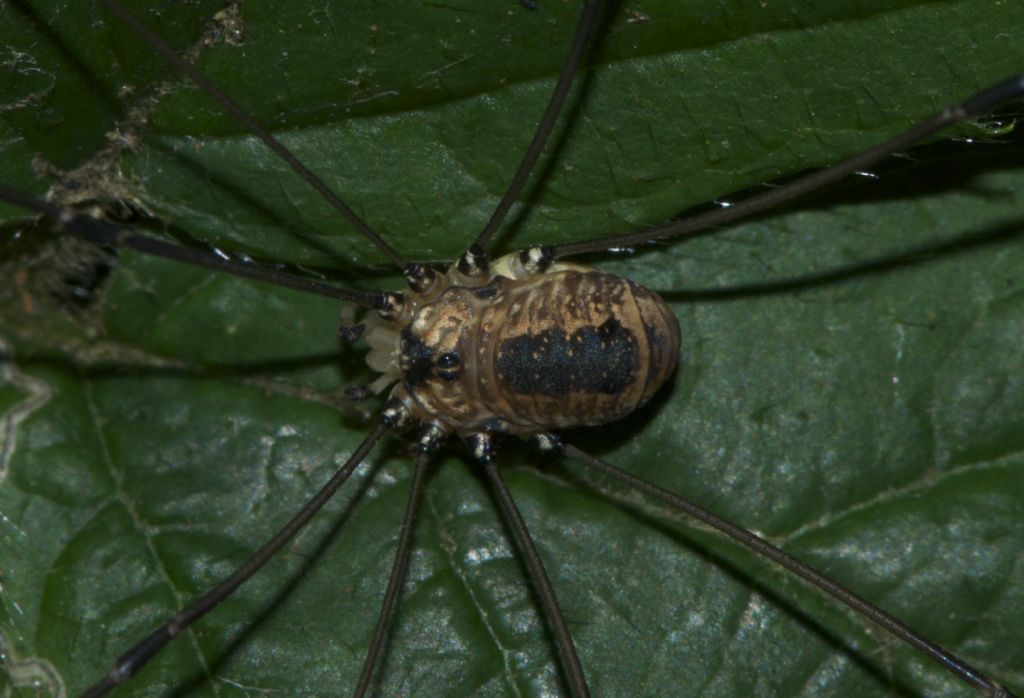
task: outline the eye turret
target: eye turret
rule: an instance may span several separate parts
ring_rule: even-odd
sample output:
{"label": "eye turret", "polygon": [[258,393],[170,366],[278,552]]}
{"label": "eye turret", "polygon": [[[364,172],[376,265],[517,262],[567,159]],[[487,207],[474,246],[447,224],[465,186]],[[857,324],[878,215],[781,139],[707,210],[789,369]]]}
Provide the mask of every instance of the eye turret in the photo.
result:
{"label": "eye turret", "polygon": [[436,363],[438,370],[438,376],[444,380],[449,381],[453,381],[457,379],[461,368],[461,358],[457,352],[447,352],[442,354],[437,358]]}

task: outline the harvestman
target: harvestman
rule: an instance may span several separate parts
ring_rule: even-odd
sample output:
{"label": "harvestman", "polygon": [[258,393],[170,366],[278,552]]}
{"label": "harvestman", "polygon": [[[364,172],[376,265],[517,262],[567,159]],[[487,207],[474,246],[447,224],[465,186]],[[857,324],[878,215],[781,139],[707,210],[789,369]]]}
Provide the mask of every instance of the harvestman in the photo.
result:
{"label": "harvestman", "polygon": [[[772,194],[755,198],[724,211],[718,211],[677,224],[669,224],[660,229],[598,241],[594,244],[578,243],[554,247],[554,257],[642,243],[652,239],[669,238],[709,226],[714,226],[769,207],[852,172],[866,167],[952,122],[988,111],[1001,102],[1021,96],[1022,78],[1015,78],[973,97],[962,105],[960,110],[944,114],[920,129],[840,166],[809,177],[794,186],[778,189]],[[247,265],[219,259],[214,256],[183,249],[129,233],[119,232],[107,224],[68,213],[52,205],[41,202],[5,187],[1,190],[6,200],[26,206],[61,223],[74,234],[96,241],[116,244],[154,254],[196,263],[208,267],[347,300],[367,307],[388,310],[388,304],[395,303],[395,296],[342,291],[320,284]],[[559,638],[558,647],[570,691],[578,696],[586,693],[584,673],[575,660],[569,630],[559,618],[557,606],[547,593],[540,592],[546,598],[548,618],[554,634]],[[166,638],[159,631],[151,641],[128,653],[123,666],[126,674],[130,674],[156,651]],[[494,222],[462,260],[466,275],[473,276],[475,267],[482,266],[483,252],[491,234],[502,218],[497,213]],[[552,121],[566,93],[586,42],[583,37],[575,43],[575,58],[570,59],[563,74],[565,90],[557,90],[553,100]],[[365,687],[370,681],[389,613],[383,610],[377,638],[368,658],[361,685]],[[367,230],[367,235],[406,270],[413,284],[421,283],[422,268],[409,268],[401,258],[382,241]],[[544,434],[542,444],[562,450],[572,458],[600,467],[598,463],[569,445],[558,445],[557,441]],[[385,429],[378,426],[349,463],[356,466]],[[532,166],[529,156],[521,171],[522,175],[506,197],[509,206],[515,198]],[[991,692],[995,691],[987,679],[966,668],[960,668],[961,675]],[[477,455],[484,461],[495,480],[500,480],[497,469],[493,467],[484,444],[476,442]],[[550,130],[550,122],[538,128],[540,138],[532,156],[539,155],[543,142]],[[590,28],[597,5],[592,3],[590,18],[585,14],[581,24],[581,38]],[[401,565],[397,565],[387,596],[391,602],[401,574]],[[535,585],[545,589],[543,572],[536,568],[532,572]],[[689,506],[664,493],[651,492],[656,496],[666,497],[670,504],[682,507]],[[420,457],[416,482],[420,482],[426,458]],[[739,530],[735,533],[757,547],[762,545]],[[112,682],[103,685],[95,692],[100,695]],[[862,612],[876,614],[871,608],[861,606]],[[946,663],[961,664],[954,658],[946,657]],[[402,547],[406,549],[409,539],[404,537]],[[644,484],[633,481],[632,485],[644,488]],[[192,75],[197,82],[202,82],[201,76]],[[279,541],[283,545],[290,535]],[[227,105],[225,97],[217,98]],[[247,119],[243,113],[238,118]]]}

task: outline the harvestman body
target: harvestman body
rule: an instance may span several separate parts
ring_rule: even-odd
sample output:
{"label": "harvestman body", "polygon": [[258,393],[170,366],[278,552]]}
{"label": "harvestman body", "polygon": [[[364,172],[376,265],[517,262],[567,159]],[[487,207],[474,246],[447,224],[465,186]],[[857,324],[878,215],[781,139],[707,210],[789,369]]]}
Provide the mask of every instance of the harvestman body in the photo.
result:
{"label": "harvestman body", "polygon": [[679,349],[679,327],[674,315],[657,295],[625,279],[584,266],[552,262],[549,251],[535,248],[498,259],[489,273],[473,275],[461,272],[457,264],[442,276],[429,271],[429,280],[417,274],[414,293],[405,294],[400,307],[387,309],[390,322],[375,318],[366,336],[372,348],[366,359],[371,368],[381,371],[380,388],[398,382],[390,395],[417,422],[430,424],[429,440],[453,432],[476,442],[494,432],[527,435],[545,433],[551,429],[598,425],[620,419],[648,401],[674,370]]}
{"label": "harvestman body", "polygon": [[[411,421],[425,426],[409,510],[379,626],[357,693],[368,687],[403,574],[410,543],[411,524],[427,458],[446,434],[455,433],[467,440],[474,455],[484,464],[526,559],[557,644],[569,691],[578,696],[587,692],[585,675],[539,560],[492,462],[490,436],[494,432],[540,436],[540,443],[600,469],[723,530],[821,586],[945,664],[989,695],[1002,695],[990,680],[936,647],[925,647],[896,622],[763,542],[662,491],[619,473],[549,434],[550,429],[603,423],[620,418],[648,400],[674,369],[680,336],[675,318],[657,295],[620,277],[553,260],[559,256],[680,235],[681,231],[720,223],[792,197],[868,164],[940,127],[1020,94],[1020,77],[987,91],[891,144],[871,152],[832,174],[808,178],[804,184],[751,203],[726,216],[717,213],[681,224],[614,239],[550,249],[537,248],[491,262],[483,251],[492,228],[443,276],[420,265],[402,265],[413,292],[404,294],[369,294],[345,291],[235,264],[120,231],[2,188],[3,197],[48,215],[75,234],[97,242],[115,244],[351,301],[377,311],[365,326],[369,365],[382,374],[371,390],[378,392],[396,383],[381,422],[351,458],[341,478],[327,487],[322,496],[226,583],[124,655],[112,672],[90,694],[99,696],[141,668],[165,643],[219,602],[292,537],[361,460],[386,429]],[[597,7],[589,4],[563,78],[573,76]],[[556,91],[554,114],[566,93]],[[528,156],[521,171],[528,173],[533,161]],[[518,190],[514,186],[506,200],[513,201]],[[375,236],[370,239],[397,255]],[[542,122],[539,145],[547,133]]]}

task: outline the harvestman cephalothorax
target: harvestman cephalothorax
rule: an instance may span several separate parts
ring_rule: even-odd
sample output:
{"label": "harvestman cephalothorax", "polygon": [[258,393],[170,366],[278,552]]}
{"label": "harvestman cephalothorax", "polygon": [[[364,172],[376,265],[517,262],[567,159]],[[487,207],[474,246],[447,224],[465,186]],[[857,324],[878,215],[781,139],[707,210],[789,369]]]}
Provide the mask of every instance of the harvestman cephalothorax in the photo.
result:
{"label": "harvestman cephalothorax", "polygon": [[[1014,405],[1013,282],[1013,215],[958,228],[937,219],[918,238],[899,218],[939,217],[977,200],[1015,212],[1011,157],[978,147],[936,158],[960,176],[911,188],[928,170],[883,172],[885,194],[867,187],[842,190],[836,213],[821,203],[749,231],[654,251],[612,265],[657,289],[684,289],[674,300],[684,331],[683,364],[674,392],[626,423],[620,438],[598,444],[604,457],[678,490],[710,496],[715,507],[770,534],[945,643],[960,647],[1003,682],[1018,683],[1013,612],[1020,613],[1019,572],[1012,564],[1014,473],[1012,422],[991,422]],[[41,322],[8,328],[20,361],[6,373],[11,476],[1,491],[4,560],[38,556],[40,572],[19,578],[4,570],[3,642],[14,683],[60,677],[72,688],[84,685],[124,646],[228,571],[352,450],[368,426],[345,409],[354,434],[345,431],[313,358],[322,327],[334,324],[335,305],[130,257],[122,262],[97,316],[82,324],[101,328],[101,342],[88,345]],[[588,475],[553,467],[548,478],[512,466],[508,475],[544,554],[557,557],[552,574],[595,692],[712,693],[876,692],[890,686],[928,694],[958,687],[893,645],[700,531],[693,549],[665,510],[598,481],[598,494],[577,491]],[[215,688],[351,690],[380,600],[409,476],[408,459],[394,448],[357,502],[342,494],[348,515],[331,545],[301,544],[189,637],[174,644],[137,687],[192,679]],[[448,457],[432,477],[404,602],[383,672],[381,693],[557,691],[552,652],[488,495],[467,464]],[[661,150],[670,136],[652,128],[668,115],[623,93],[614,65],[599,63],[552,171],[511,245],[545,239],[544,219],[560,219],[576,198],[605,219],[601,232],[629,230],[642,209],[660,175],[622,172],[640,145],[616,129],[615,108],[659,116],[644,121],[650,153]],[[518,64],[510,81],[465,88],[453,79],[465,56],[451,48],[436,70],[416,65],[413,84],[442,103],[434,110],[401,102],[362,63],[341,79],[355,84],[344,110],[392,97],[360,175],[396,164],[385,180],[426,165],[427,158],[391,152],[381,139],[426,124],[441,136],[462,133],[467,147],[520,130],[519,153],[552,85]],[[203,139],[185,156],[145,132],[140,157],[123,183],[160,196],[159,172],[206,158],[222,139],[261,159],[247,138]],[[604,31],[603,52],[647,56],[629,82],[649,73],[663,44],[628,32],[657,21],[664,6],[624,7]],[[303,243],[292,234],[261,249],[235,208],[220,216],[242,231],[240,249],[274,260],[280,247],[306,247],[291,260],[324,267],[337,222]],[[362,46],[386,53],[393,28],[354,21],[352,9],[311,8],[298,15],[326,35],[343,24],[360,25]],[[550,31],[561,55],[577,7],[550,5],[537,14],[505,7],[497,19]],[[248,51],[292,52],[256,37],[280,35],[252,3],[242,13]],[[709,125],[697,135],[712,175],[738,144]],[[747,62],[787,53],[800,36],[780,19]],[[215,206],[237,195],[251,216],[264,194],[245,194],[224,173],[207,175]],[[484,31],[463,15],[403,12],[409,26],[461,27],[468,36]],[[310,119],[271,125],[315,154],[326,134]],[[502,167],[459,164],[464,150],[437,137],[446,179]],[[995,74],[917,106],[919,116],[1016,68],[1008,61]],[[428,187],[392,195],[429,226]],[[411,241],[418,255],[450,259],[465,242]],[[860,220],[883,216],[904,244],[885,246]],[[894,11],[879,23],[909,45],[913,17]],[[600,175],[611,180],[612,203],[589,203],[586,184]],[[187,193],[161,203],[203,228]],[[200,122],[215,108],[172,82]],[[605,155],[585,163],[572,154],[588,137],[600,142]],[[743,30],[715,54],[715,60],[742,60]],[[210,48],[201,54],[211,71],[242,49]],[[262,619],[220,667],[218,658],[254,616]],[[838,354],[844,346],[861,373],[854,381],[832,377],[851,370]],[[675,66],[683,93],[700,57]],[[950,294],[957,300],[916,304],[901,296]],[[1008,17],[988,16],[992,36],[1014,26]],[[836,16],[833,35],[869,18]],[[824,135],[778,143],[760,136],[769,153]],[[291,184],[253,168],[292,199]],[[455,123],[438,93],[465,109]],[[167,68],[154,61],[141,66],[159,82]],[[683,99],[674,115],[688,121],[695,101]],[[733,95],[733,117],[756,121]],[[133,104],[135,81],[113,82]],[[65,36],[37,27],[39,44]],[[746,323],[747,331],[730,337],[721,326]],[[756,375],[777,361],[791,372]],[[716,194],[759,182],[756,173]],[[504,463],[522,463],[511,442]],[[298,333],[305,347],[281,349]],[[854,126],[882,117],[862,112]],[[877,323],[879,339],[860,340]],[[237,128],[214,120],[217,134]]]}

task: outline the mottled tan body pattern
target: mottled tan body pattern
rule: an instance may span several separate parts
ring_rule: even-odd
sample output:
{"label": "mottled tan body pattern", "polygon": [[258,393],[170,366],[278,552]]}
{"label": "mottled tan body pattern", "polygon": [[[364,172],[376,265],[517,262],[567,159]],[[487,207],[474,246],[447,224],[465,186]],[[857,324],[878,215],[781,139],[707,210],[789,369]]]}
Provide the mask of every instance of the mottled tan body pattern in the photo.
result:
{"label": "mottled tan body pattern", "polygon": [[366,338],[371,347],[367,363],[384,374],[374,387],[379,390],[397,381],[390,394],[408,406],[416,420],[435,425],[446,433],[502,432],[527,435],[563,428],[597,425],[620,419],[650,399],[672,373],[677,361],[680,337],[677,321],[663,301],[651,291],[628,280],[581,265],[553,264],[542,271],[523,266],[527,255],[514,254],[496,260],[488,277],[468,278],[453,267],[423,293],[406,293],[403,311],[392,322],[371,318]]}

